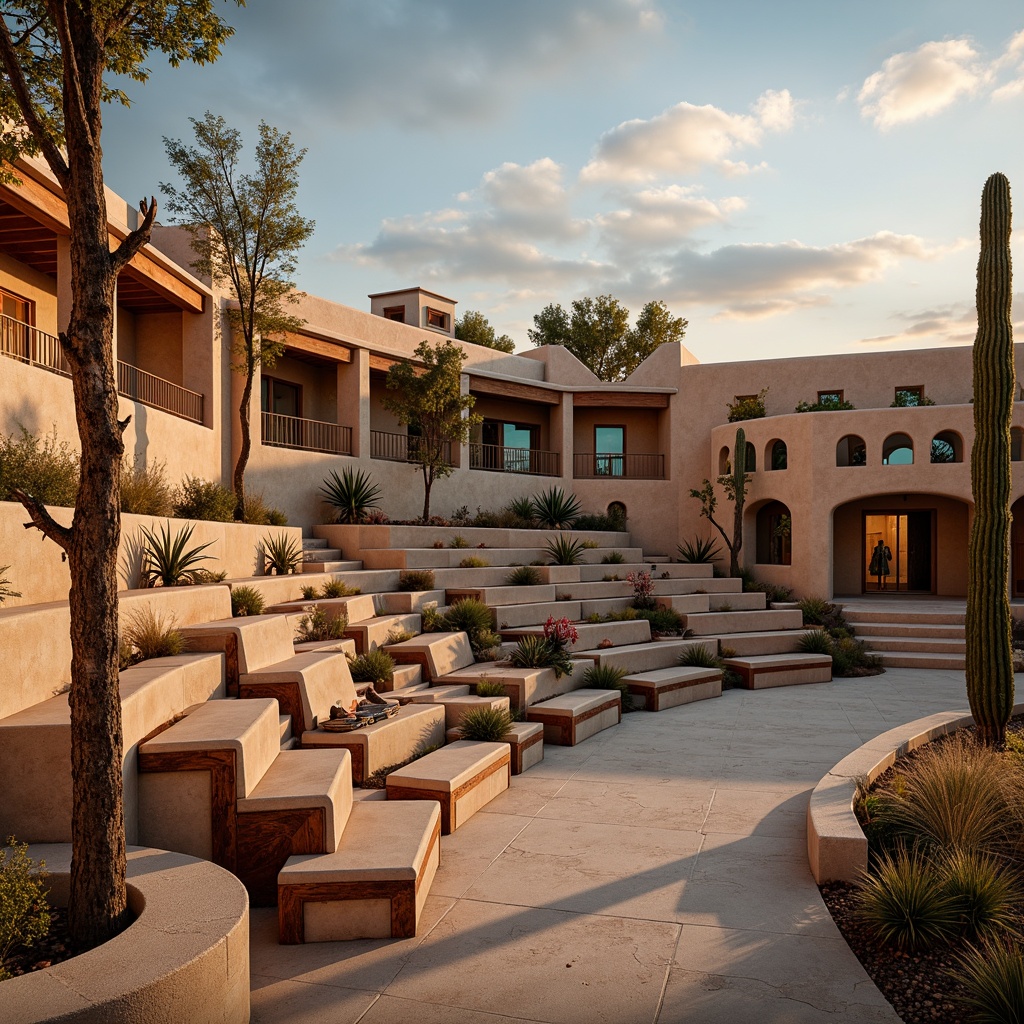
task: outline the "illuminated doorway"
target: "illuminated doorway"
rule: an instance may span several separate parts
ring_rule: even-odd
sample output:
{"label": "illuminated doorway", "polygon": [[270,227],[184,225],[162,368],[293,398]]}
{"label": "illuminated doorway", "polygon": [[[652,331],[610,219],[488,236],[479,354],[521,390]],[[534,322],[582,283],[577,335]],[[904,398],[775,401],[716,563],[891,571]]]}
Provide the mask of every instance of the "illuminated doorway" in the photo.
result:
{"label": "illuminated doorway", "polygon": [[905,513],[865,512],[863,536],[863,593],[933,593],[934,510],[910,510]]}

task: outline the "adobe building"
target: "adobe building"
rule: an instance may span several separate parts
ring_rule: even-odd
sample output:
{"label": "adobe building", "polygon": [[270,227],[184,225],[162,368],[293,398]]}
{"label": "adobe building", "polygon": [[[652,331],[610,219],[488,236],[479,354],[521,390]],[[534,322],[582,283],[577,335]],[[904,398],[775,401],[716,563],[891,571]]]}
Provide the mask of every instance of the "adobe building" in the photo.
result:
{"label": "adobe building", "polygon": [[[452,452],[453,475],[435,487],[431,508],[443,516],[460,507],[492,509],[555,485],[576,493],[587,511],[604,511],[616,501],[626,507],[631,535],[646,551],[674,555],[679,542],[715,535],[689,491],[726,471],[739,425],[746,431],[749,477],[741,563],[759,579],[789,586],[799,597],[873,594],[879,585],[869,572],[871,551],[881,539],[893,555],[886,593],[957,596],[966,594],[966,551],[971,512],[969,457],[973,429],[970,347],[702,364],[680,344],[662,346],[623,383],[602,383],[565,349],[552,347],[511,355],[452,340],[466,352],[462,384],[483,420],[468,444]],[[317,490],[330,471],[358,464],[384,489],[383,510],[393,519],[414,519],[422,507],[421,477],[409,461],[409,433],[381,404],[388,368],[411,358],[420,341],[453,338],[456,302],[417,287],[372,294],[369,313],[309,295],[294,310],[306,324],[283,337],[284,355],[264,371],[252,398],[253,449],[246,484],[307,531],[326,517]],[[189,474],[229,483],[238,444],[237,409],[243,382],[231,369],[230,332],[225,315],[231,296],[191,273],[188,237],[181,229],[157,227],[151,244],[118,277],[115,348],[121,417],[131,415],[125,446],[142,465],[162,463],[172,484]],[[59,188],[39,162],[25,161],[20,186],[0,185],[0,354],[4,386],[0,395],[0,432],[49,434],[77,442],[72,392],[56,336],[68,321],[70,307],[68,217]],[[1014,515],[1012,595],[1024,597],[1024,514]],[[108,191],[111,240],[116,241],[135,225],[135,210]],[[764,417],[729,423],[730,405],[763,392]],[[1021,460],[1024,419],[1019,403],[1014,413],[1013,460]],[[800,403],[851,406],[837,411],[795,412]],[[720,519],[731,524],[731,507],[718,487]],[[1013,480],[1014,512],[1020,512],[1024,481]]]}

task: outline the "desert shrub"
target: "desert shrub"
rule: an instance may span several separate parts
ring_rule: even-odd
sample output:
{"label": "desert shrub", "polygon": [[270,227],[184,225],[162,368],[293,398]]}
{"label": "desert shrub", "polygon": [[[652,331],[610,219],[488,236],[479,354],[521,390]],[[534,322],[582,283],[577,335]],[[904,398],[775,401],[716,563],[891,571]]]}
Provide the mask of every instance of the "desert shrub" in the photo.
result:
{"label": "desert shrub", "polygon": [[721,659],[713,652],[708,650],[707,645],[697,644],[686,649],[679,658],[679,665],[687,667],[695,667],[713,669],[722,667]]}
{"label": "desert shrub", "polygon": [[671,608],[654,608],[652,609],[635,609],[638,618],[647,620],[650,624],[652,634],[682,634],[685,629],[684,619],[678,612]]}
{"label": "desert shrub", "polygon": [[248,524],[255,525],[283,526],[287,525],[287,516],[281,511],[268,505],[262,492],[247,492],[244,499],[243,508],[243,521]]}
{"label": "desert shrub", "polygon": [[375,484],[372,477],[364,471],[348,467],[340,475],[334,470],[323,482],[320,491],[324,502],[335,510],[335,521],[341,523],[351,523],[368,522],[372,510],[380,511],[378,501],[382,493],[381,488]]}
{"label": "desert shrub", "polygon": [[535,668],[552,667],[554,654],[550,646],[541,634],[528,634],[521,637],[509,656],[509,662],[513,667],[522,668]]}
{"label": "desert shrub", "polygon": [[415,634],[408,630],[397,628],[393,628],[387,633],[384,644],[388,646],[403,643],[413,638]]}
{"label": "desert shrub", "polygon": [[823,626],[832,607],[831,603],[822,598],[812,596],[801,599],[799,603],[799,608],[802,613],[804,625],[809,626],[814,625]]}
{"label": "desert shrub", "polygon": [[483,679],[475,685],[476,695],[482,697],[500,697],[509,695],[503,683]]}
{"label": "desert shrub", "polygon": [[559,536],[547,541],[546,550],[553,565],[576,565],[581,563],[584,549],[582,542],[570,536]]}
{"label": "desert shrub", "polygon": [[224,522],[233,522],[236,501],[233,492],[219,483],[192,476],[186,476],[174,495],[173,508],[173,515],[179,518],[207,521]]}
{"label": "desert shrub", "polygon": [[534,526],[534,510],[533,499],[529,497],[521,497],[510,500],[503,510],[507,512],[512,516],[520,521],[523,528],[528,528]]}
{"label": "desert shrub", "polygon": [[165,465],[161,462],[156,462],[147,467],[136,459],[132,460],[125,457],[121,470],[120,489],[121,512],[159,517],[168,517],[172,514],[174,497],[172,489],[165,476]]}
{"label": "desert shrub", "polygon": [[627,674],[627,670],[609,665],[594,664],[583,673],[582,682],[584,687],[603,690],[618,690],[621,697],[623,711],[633,710],[633,696],[629,690],[628,683],[624,682],[624,678]]}
{"label": "desert shrub", "polygon": [[676,546],[680,562],[691,564],[708,564],[720,557],[720,549],[715,539],[695,537],[692,541],[686,541]]}
{"label": "desert shrub", "polygon": [[881,658],[869,653],[864,643],[848,636],[833,636],[831,656],[833,660],[832,675],[842,677],[856,675],[874,674],[881,671]]}
{"label": "desert shrub", "polygon": [[839,398],[838,396],[827,396],[812,403],[801,401],[796,405],[794,411],[798,413],[824,411],[831,411],[852,410],[856,407],[847,400]]}
{"label": "desert shrub", "polygon": [[553,487],[533,497],[532,502],[533,518],[541,528],[560,529],[572,528],[581,513],[581,506],[578,498],[570,492],[568,494],[560,488]]}
{"label": "desert shrub", "polygon": [[1024,1020],[1024,953],[1016,943],[997,941],[978,948],[969,947],[968,952],[958,958],[957,967],[950,973],[963,987],[963,995],[957,998],[972,1015],[970,1019],[981,1024],[1007,1024]]}
{"label": "desert shrub", "polygon": [[120,638],[119,653],[122,669],[152,658],[177,656],[188,650],[187,640],[176,627],[173,615],[166,619],[157,615],[150,606],[131,610],[126,615]]}
{"label": "desert shrub", "polygon": [[427,633],[443,631],[446,628],[444,616],[439,612],[436,606],[431,605],[423,608],[421,612],[421,626],[422,632]]}
{"label": "desert shrub", "polygon": [[469,598],[464,598],[453,603],[444,615],[445,626],[448,630],[465,632],[475,654],[479,654],[500,644],[500,638],[493,633],[493,618],[489,607],[482,602]]}
{"label": "desert shrub", "polygon": [[343,581],[335,578],[325,580],[320,589],[320,597],[327,599],[355,596],[361,593],[360,588],[350,586]]}
{"label": "desert shrub", "polygon": [[79,479],[79,455],[67,442],[59,441],[55,426],[51,433],[41,438],[22,428],[20,439],[13,434],[0,438],[0,501],[14,501],[13,490],[21,490],[32,495],[46,505],[74,507]]}
{"label": "desert shrub", "polygon": [[907,953],[927,949],[946,942],[956,934],[958,923],[958,910],[955,900],[943,885],[938,871],[928,860],[902,847],[893,855],[884,852],[879,855],[874,872],[866,877],[856,895],[858,914],[869,926],[881,943]]}
{"label": "desert shrub", "polygon": [[377,685],[381,685],[391,680],[395,665],[393,658],[380,647],[362,654],[348,659],[350,671],[353,681],[357,683],[368,682]]}
{"label": "desert shrub", "polygon": [[626,579],[633,588],[632,606],[637,610],[646,609],[651,609],[655,607],[654,592],[654,584],[650,572],[643,570],[628,573]]}
{"label": "desert shrub", "polygon": [[458,534],[450,539],[448,547],[454,549],[464,549],[469,548],[470,545],[468,540],[461,534]]}
{"label": "desert shrub", "polygon": [[543,584],[543,578],[539,571],[533,566],[520,566],[513,569],[506,578],[505,583],[509,586],[534,586]]}
{"label": "desert shrub", "polygon": [[797,646],[799,651],[803,653],[825,655],[831,656],[833,644],[831,638],[825,630],[819,628],[806,631],[798,640]]}
{"label": "desert shrub", "polygon": [[318,589],[315,585],[304,585],[299,588],[303,600],[311,601],[316,599],[319,596]]}
{"label": "desert shrub", "polygon": [[8,598],[22,597],[21,592],[16,591],[10,586],[11,582],[4,574],[10,569],[10,565],[2,565],[0,568],[0,605]]}
{"label": "desert shrub", "polygon": [[1000,935],[1014,932],[1019,924],[1018,904],[1019,894],[1018,886],[1001,859],[976,851],[954,850],[942,859],[940,866],[943,887],[954,900],[959,919],[961,933],[970,939],[997,939]]}
{"label": "desert shrub", "polygon": [[487,567],[491,564],[487,560],[474,556],[470,556],[462,559],[459,563],[459,568],[480,568]]}
{"label": "desert shrub", "polygon": [[601,560],[602,564],[624,564],[626,560],[622,553],[616,550],[604,556]]}
{"label": "desert shrub", "polygon": [[398,590],[408,592],[421,592],[433,590],[435,583],[435,576],[432,570],[406,570],[399,573]]}
{"label": "desert shrub", "polygon": [[579,530],[609,532],[621,532],[626,530],[626,521],[625,516],[599,513],[595,514],[587,513],[577,517],[573,524],[573,528]]}
{"label": "desert shrub", "polygon": [[605,617],[605,621],[635,621],[639,616],[639,611],[635,608],[630,606],[623,609],[610,611]]}
{"label": "desert shrub", "polygon": [[744,592],[765,592],[768,602],[783,602],[792,600],[792,590],[785,586],[757,580],[747,569],[741,569],[740,576],[742,580]]}
{"label": "desert shrub", "polygon": [[169,523],[161,523],[156,532],[144,527],[140,527],[143,543],[140,579],[144,587],[195,585],[204,581],[199,563],[211,558],[201,553],[214,542],[208,542],[191,548],[187,547],[194,531],[194,524],[188,524],[172,536]]}
{"label": "desert shrub", "polygon": [[297,572],[303,558],[301,547],[297,541],[286,534],[279,534],[264,539],[260,545],[260,551],[265,562],[266,574],[288,575]]}
{"label": "desert shrub", "polygon": [[47,935],[50,928],[50,916],[47,901],[45,863],[41,860],[37,863],[30,858],[27,844],[17,843],[13,836],[8,838],[6,848],[0,848],[0,982],[10,976],[6,966],[12,952],[20,947],[30,948]]}
{"label": "desert shrub", "polygon": [[501,741],[511,728],[512,718],[507,707],[479,707],[466,712],[461,719],[459,725],[463,739],[491,742]]}
{"label": "desert shrub", "polygon": [[749,395],[736,398],[734,402],[727,402],[728,414],[728,422],[735,422],[764,417],[766,413],[765,403],[764,399],[769,389],[765,386],[755,395]]}
{"label": "desert shrub", "polygon": [[232,613],[234,617],[254,616],[263,614],[265,607],[265,601],[259,590],[251,586],[233,587],[231,591]]}
{"label": "desert shrub", "polygon": [[297,627],[296,639],[300,642],[338,640],[343,638],[348,622],[346,616],[329,617],[324,609],[316,606],[310,606],[305,609]]}

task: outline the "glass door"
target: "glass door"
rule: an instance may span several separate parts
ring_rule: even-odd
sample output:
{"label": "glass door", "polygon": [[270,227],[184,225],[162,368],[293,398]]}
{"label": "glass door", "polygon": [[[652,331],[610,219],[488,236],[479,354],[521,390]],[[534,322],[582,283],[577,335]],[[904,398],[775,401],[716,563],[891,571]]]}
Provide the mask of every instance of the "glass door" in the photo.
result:
{"label": "glass door", "polygon": [[931,510],[916,510],[905,513],[864,513],[863,555],[864,593],[926,592],[932,592],[932,548],[933,514]]}

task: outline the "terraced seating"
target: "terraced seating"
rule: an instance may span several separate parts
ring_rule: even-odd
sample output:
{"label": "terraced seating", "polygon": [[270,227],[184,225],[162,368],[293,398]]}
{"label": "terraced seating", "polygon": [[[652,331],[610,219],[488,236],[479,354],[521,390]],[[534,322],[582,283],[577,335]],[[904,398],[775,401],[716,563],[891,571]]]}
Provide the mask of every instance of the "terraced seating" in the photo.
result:
{"label": "terraced seating", "polygon": [[520,709],[569,691],[581,684],[576,682],[591,665],[590,660],[575,660],[571,662],[574,671],[559,678],[552,668],[516,668],[494,662],[479,663],[441,677],[437,682],[443,684],[468,684],[471,688],[483,681],[502,684],[513,708]]}
{"label": "terraced seating", "polygon": [[768,610],[756,611],[720,611],[685,615],[686,629],[692,629],[697,636],[723,635],[733,633],[748,633],[754,631],[775,631],[787,629],[801,629],[803,625],[802,613],[798,610]]}
{"label": "terraced seating", "polygon": [[614,646],[604,649],[578,651],[576,656],[581,659],[587,659],[597,664],[621,668],[630,673],[645,672],[657,669],[677,666],[680,658],[687,649],[696,646],[703,646],[710,654],[717,655],[717,640],[702,639],[700,640],[666,640],[655,643],[637,644],[619,647]]}
{"label": "terraced seating", "polygon": [[621,696],[618,691],[612,691],[583,688],[535,705],[527,709],[527,722],[538,722],[544,726],[544,742],[565,746],[573,746],[603,730],[618,724],[621,720]]}
{"label": "terraced seating", "polygon": [[421,635],[397,644],[389,645],[388,652],[396,662],[406,664],[412,663],[421,665],[424,680],[431,681],[476,663],[467,635],[463,632],[438,632]]}
{"label": "terraced seating", "polygon": [[739,674],[742,680],[742,686],[747,689],[757,689],[831,681],[832,675],[831,671],[832,659],[829,655],[798,654],[756,656],[743,658],[729,658],[725,660],[726,666]]}
{"label": "terraced seating", "polygon": [[717,638],[722,652],[729,651],[731,656],[742,657],[761,655],[794,653],[798,651],[799,640],[807,630],[794,628],[786,630],[770,630],[762,632],[742,632],[725,634]]}
{"label": "terraced seating", "polygon": [[644,708],[648,711],[656,712],[695,701],[722,696],[722,670],[680,666],[626,675],[622,680],[628,685],[630,693],[642,698]]}
{"label": "terraced seating", "polygon": [[449,698],[443,701],[446,717],[446,729],[457,727],[466,713],[484,708],[493,710],[500,709],[509,710],[510,702],[508,696],[496,697],[485,697],[472,694]]}
{"label": "terraced seating", "polygon": [[398,591],[388,592],[381,595],[382,602],[386,611],[393,614],[422,613],[428,607],[436,607],[445,602],[445,591],[441,589],[424,591]]}
{"label": "terraced seating", "polygon": [[[544,759],[543,744],[544,726],[538,722],[513,722],[508,732],[502,738],[501,742],[510,744],[510,769],[513,776],[521,774]],[[448,743],[452,743],[463,738],[461,726],[447,729],[446,735]]]}
{"label": "terraced seating", "polygon": [[[596,647],[604,641],[609,641],[614,647],[640,644],[651,641],[650,623],[643,619],[637,619],[594,624],[586,623],[576,623],[578,638],[574,644],[568,645],[570,651],[577,653]],[[515,640],[528,635],[539,635],[543,633],[543,626],[535,625],[500,631],[504,639]]]}
{"label": "terraced seating", "polygon": [[482,742],[459,740],[429,754],[389,774],[387,778],[387,800],[430,800],[439,802],[441,815],[441,835],[450,834],[463,824],[486,803],[508,788],[510,780],[510,747],[504,742]]}
{"label": "terraced seating", "polygon": [[377,614],[373,596],[364,594],[344,597],[305,599],[283,602],[271,606],[266,609],[269,614],[301,614],[308,608],[313,607],[321,609],[330,621],[342,617],[351,622],[372,618]]}
{"label": "terraced seating", "polygon": [[384,645],[392,633],[420,633],[422,618],[417,612],[408,614],[376,616],[355,622],[350,621],[344,632],[346,636],[354,640],[359,653],[366,653]]}
{"label": "terraced seating", "polygon": [[237,697],[240,675],[257,671],[267,665],[280,661],[293,653],[291,627],[284,616],[267,614],[214,620],[179,628],[191,651],[220,652],[224,653],[227,693]]}

